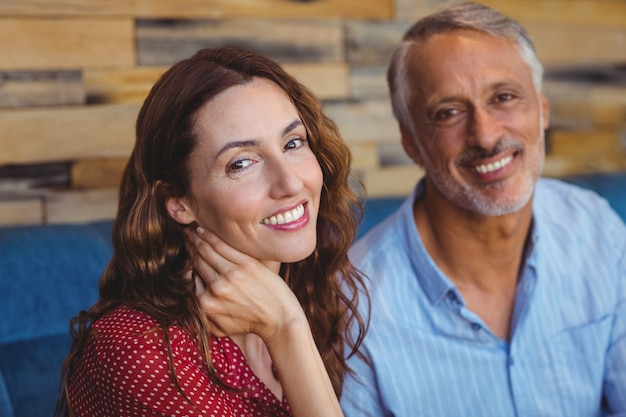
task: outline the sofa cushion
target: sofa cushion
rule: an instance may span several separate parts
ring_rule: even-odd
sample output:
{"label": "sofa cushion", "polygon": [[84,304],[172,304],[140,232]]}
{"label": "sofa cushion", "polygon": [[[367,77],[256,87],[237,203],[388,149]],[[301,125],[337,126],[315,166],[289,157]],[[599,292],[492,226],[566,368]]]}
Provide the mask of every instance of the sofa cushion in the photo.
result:
{"label": "sofa cushion", "polygon": [[357,233],[357,239],[365,235],[371,228],[379,223],[398,209],[406,197],[389,197],[385,198],[372,198],[363,202],[364,206],[364,214]]}
{"label": "sofa cushion", "polygon": [[15,414],[13,412],[12,402],[9,393],[8,389],[8,385],[5,380],[1,367],[0,368],[0,416],[5,417],[15,417]]}
{"label": "sofa cushion", "polygon": [[[55,335],[0,345],[0,376],[7,381],[6,390],[10,400],[10,404],[0,405],[0,412],[3,417],[30,417],[53,416],[58,395],[61,365],[67,354],[72,339],[67,331],[62,335]],[[14,409],[3,410],[2,407]]]}
{"label": "sofa cushion", "polygon": [[110,236],[111,222],[99,224],[75,225],[56,225],[32,227],[12,227],[0,228],[0,305],[2,305],[2,320],[0,320],[0,344],[56,334],[68,334],[69,319],[82,309],[86,309],[95,302],[98,296],[98,280],[112,253]]}
{"label": "sofa cushion", "polygon": [[98,283],[101,274],[112,254],[111,235],[112,221],[89,224],[8,227],[0,228],[0,305],[2,309],[2,319],[0,323],[0,417],[53,416],[58,392],[61,365],[69,351],[71,340],[69,333],[69,320],[81,310],[87,308],[95,302],[98,296]]}

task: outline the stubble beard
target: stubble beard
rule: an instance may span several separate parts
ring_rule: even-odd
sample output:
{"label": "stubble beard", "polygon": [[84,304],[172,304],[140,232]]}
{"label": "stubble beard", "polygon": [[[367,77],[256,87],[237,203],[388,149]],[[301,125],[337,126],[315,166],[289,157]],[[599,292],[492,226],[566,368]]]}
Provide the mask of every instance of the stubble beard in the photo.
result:
{"label": "stubble beard", "polygon": [[[541,124],[537,145],[532,148],[534,154],[526,154],[528,147],[524,148],[520,141],[513,139],[504,139],[496,145],[491,153],[496,153],[504,149],[514,147],[521,150],[517,152],[524,152],[524,163],[529,164],[522,175],[516,175],[517,181],[516,190],[512,191],[509,179],[479,186],[473,184],[460,182],[448,173],[435,168],[426,157],[423,161],[425,170],[430,180],[444,197],[458,207],[466,211],[483,216],[501,216],[519,211],[529,202],[534,192],[535,184],[542,171],[545,158],[544,145],[544,135],[543,124]],[[456,162],[458,167],[459,161],[476,157],[471,155],[462,155]]]}

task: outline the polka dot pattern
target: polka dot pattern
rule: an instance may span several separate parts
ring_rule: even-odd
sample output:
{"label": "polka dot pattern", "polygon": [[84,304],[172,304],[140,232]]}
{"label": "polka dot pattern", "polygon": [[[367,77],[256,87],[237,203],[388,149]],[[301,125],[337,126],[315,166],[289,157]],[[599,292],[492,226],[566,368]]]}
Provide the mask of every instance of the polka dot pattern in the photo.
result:
{"label": "polka dot pattern", "polygon": [[188,331],[176,326],[169,327],[173,364],[184,397],[173,382],[164,334],[157,326],[156,321],[148,315],[126,307],[121,307],[104,316],[93,324],[93,329],[81,357],[77,360],[69,385],[70,400],[78,416],[102,417],[177,416],[241,417],[248,416],[267,416],[286,417],[291,416],[287,403],[278,399],[252,371],[238,346],[229,338],[212,338],[211,343],[211,356],[218,376],[227,384],[237,390],[231,391],[214,383],[210,378],[196,339]]}

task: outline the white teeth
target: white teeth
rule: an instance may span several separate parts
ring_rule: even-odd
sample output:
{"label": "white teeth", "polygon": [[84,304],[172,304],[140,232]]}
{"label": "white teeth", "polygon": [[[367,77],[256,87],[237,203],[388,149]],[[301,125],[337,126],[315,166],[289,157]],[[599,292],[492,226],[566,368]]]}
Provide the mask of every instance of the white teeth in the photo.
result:
{"label": "white teeth", "polygon": [[291,210],[267,218],[262,220],[262,224],[280,225],[293,222],[299,219],[303,216],[305,211],[302,204],[297,207]]}
{"label": "white teeth", "polygon": [[491,163],[477,166],[474,168],[477,172],[485,174],[500,169],[508,164],[512,161],[513,157],[510,155],[498,161]]}

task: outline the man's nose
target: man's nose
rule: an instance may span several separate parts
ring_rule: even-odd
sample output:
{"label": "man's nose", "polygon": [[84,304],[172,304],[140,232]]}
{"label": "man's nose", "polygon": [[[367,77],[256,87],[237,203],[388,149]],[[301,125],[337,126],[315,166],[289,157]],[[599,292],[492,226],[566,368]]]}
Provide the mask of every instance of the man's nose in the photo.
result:
{"label": "man's nose", "polygon": [[489,110],[481,107],[475,107],[472,112],[468,122],[468,134],[470,143],[468,144],[484,149],[492,149],[501,138],[502,129],[501,122],[496,115],[492,114]]}

